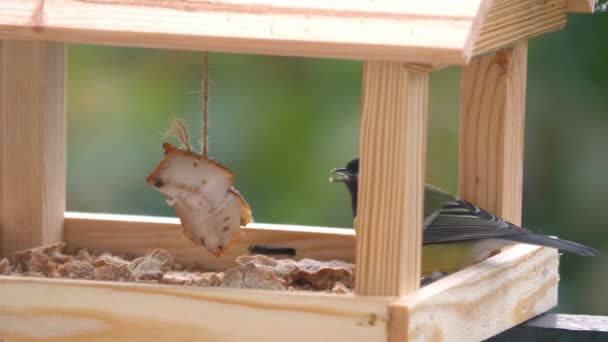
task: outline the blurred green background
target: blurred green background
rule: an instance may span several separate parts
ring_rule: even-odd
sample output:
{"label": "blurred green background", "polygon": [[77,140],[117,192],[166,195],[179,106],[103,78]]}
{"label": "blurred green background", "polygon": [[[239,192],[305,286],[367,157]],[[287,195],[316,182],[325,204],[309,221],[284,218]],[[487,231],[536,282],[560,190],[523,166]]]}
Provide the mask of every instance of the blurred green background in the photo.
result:
{"label": "blurred green background", "polygon": [[[361,80],[361,62],[349,61],[240,55],[213,53],[210,57],[211,96],[210,109],[210,155],[235,171],[237,188],[251,204],[256,222],[264,222],[343,227],[351,227],[352,219],[346,190],[342,186],[328,183],[328,170],[341,166],[358,153]],[[587,258],[565,255],[561,258],[560,312],[608,315],[608,296],[602,295],[608,286],[608,229],[607,223],[608,177],[608,14],[600,15],[570,15],[566,29],[529,41],[523,223],[527,228],[593,245],[604,253],[597,258]],[[160,194],[143,181],[162,156],[163,134],[175,116],[187,121],[196,147],[200,138],[202,52],[196,52],[72,45],[69,54],[68,210],[145,215],[175,216]],[[452,192],[457,190],[460,78],[460,68],[453,67],[431,74],[431,85],[427,180]]]}

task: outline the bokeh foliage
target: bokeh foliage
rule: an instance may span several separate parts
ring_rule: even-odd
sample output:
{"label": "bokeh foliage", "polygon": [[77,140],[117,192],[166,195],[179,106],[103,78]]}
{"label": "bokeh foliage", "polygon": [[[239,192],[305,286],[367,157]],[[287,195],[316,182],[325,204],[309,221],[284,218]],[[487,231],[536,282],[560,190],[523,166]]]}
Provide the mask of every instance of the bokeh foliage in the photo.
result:
{"label": "bokeh foliage", "polygon": [[[358,153],[361,79],[361,62],[212,53],[210,57],[211,89],[210,116],[210,155],[232,169],[236,175],[236,187],[252,205],[255,221],[341,227],[352,227],[347,193],[341,186],[328,183],[328,171],[343,164]],[[565,255],[561,259],[560,312],[608,315],[608,296],[601,295],[608,284],[608,232],[606,205],[608,201],[608,47],[605,36],[608,31],[608,15],[570,15],[566,29],[530,41],[529,49],[523,222],[529,229],[591,244],[604,252],[594,259]],[[148,215],[175,216],[160,194],[146,185],[144,179],[162,156],[163,135],[173,117],[185,118],[197,147],[201,125],[201,90],[202,52],[72,45],[69,57],[68,210]],[[431,74],[431,86],[427,180],[452,192],[457,191],[460,68],[453,67]]]}

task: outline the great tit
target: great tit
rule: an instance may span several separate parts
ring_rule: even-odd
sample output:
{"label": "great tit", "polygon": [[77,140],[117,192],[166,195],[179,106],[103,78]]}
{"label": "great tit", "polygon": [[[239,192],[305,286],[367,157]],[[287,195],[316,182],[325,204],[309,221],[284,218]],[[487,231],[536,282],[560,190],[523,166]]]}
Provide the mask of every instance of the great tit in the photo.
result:
{"label": "great tit", "polygon": [[[494,251],[514,243],[522,243],[550,247],[584,256],[594,256],[599,254],[598,250],[578,243],[538,234],[532,232],[509,222],[467,201],[426,183],[424,197],[423,244],[421,272],[424,277],[433,277],[437,272],[447,274],[457,271],[491,256]],[[353,222],[356,230],[359,158],[349,160],[345,168],[338,168],[331,170],[330,182],[343,182],[350,193]]]}

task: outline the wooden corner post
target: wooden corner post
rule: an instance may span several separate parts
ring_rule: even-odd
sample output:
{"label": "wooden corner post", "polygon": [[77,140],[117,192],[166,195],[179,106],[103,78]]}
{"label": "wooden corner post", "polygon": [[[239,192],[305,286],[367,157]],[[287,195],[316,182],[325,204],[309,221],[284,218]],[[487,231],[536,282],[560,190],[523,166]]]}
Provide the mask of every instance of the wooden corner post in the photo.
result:
{"label": "wooden corner post", "polygon": [[[462,197],[516,224],[521,225],[524,148],[524,140],[527,58],[527,41],[522,41],[512,47],[473,60],[470,65],[463,68],[462,77],[461,126],[459,180],[459,192]],[[557,304],[558,279],[557,270],[558,265],[557,250],[542,248],[536,255],[543,252],[548,263],[541,263],[549,276],[544,277],[536,283],[543,286],[536,293],[537,298],[544,298],[533,306],[533,310],[527,310],[533,305],[525,305],[518,315],[512,315],[510,325],[515,325],[533,317],[540,312],[548,310]],[[522,269],[526,267],[524,263],[518,263],[516,267]]]}
{"label": "wooden corner post", "polygon": [[11,257],[13,251],[59,241],[62,237],[62,229],[65,206],[66,168],[66,94],[67,58],[66,44],[58,43],[13,41],[5,40],[0,42],[0,131],[1,135],[0,156],[0,257]]}
{"label": "wooden corner post", "polygon": [[527,41],[523,41],[510,48],[474,59],[470,65],[463,67],[462,74],[461,124],[460,139],[459,186],[460,196],[516,224],[521,224],[522,191],[523,175],[525,109],[527,62]]}
{"label": "wooden corner post", "polygon": [[356,273],[355,290],[357,294],[393,296],[404,295],[414,291],[419,287],[420,270],[425,169],[428,90],[428,73],[410,70],[400,63],[370,61],[364,63],[363,79],[360,158],[359,192],[356,245]]}

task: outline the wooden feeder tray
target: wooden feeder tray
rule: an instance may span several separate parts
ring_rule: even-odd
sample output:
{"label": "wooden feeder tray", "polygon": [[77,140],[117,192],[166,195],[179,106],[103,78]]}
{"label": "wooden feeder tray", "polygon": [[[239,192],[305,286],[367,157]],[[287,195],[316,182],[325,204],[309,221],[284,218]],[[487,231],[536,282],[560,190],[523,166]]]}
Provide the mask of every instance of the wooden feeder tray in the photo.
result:
{"label": "wooden feeder tray", "polygon": [[[40,340],[223,341],[482,341],[551,309],[558,303],[558,252],[553,249],[517,244],[484,261],[420,288],[421,228],[425,163],[429,72],[452,65],[463,67],[459,195],[517,224],[521,216],[524,121],[528,39],[564,28],[568,12],[592,13],[596,1],[570,0],[363,1],[256,1],[234,0],[203,1],[53,0],[0,0],[0,103],[3,143],[0,151],[1,199],[0,257],[10,257],[15,251],[64,240],[68,247],[141,255],[154,248],[166,249],[180,262],[222,270],[234,265],[235,258],[248,253],[250,244],[295,247],[296,259],[339,260],[356,263],[355,294],[340,294],[144,284],[9,276],[0,276],[0,341]],[[223,257],[214,257],[182,239],[178,219],[65,212],[67,43],[78,43],[364,60],[360,154],[362,161],[357,237],[352,230],[256,223],[246,226],[244,238]],[[382,177],[368,177],[381,171]],[[375,164],[366,163],[374,155]]]}

